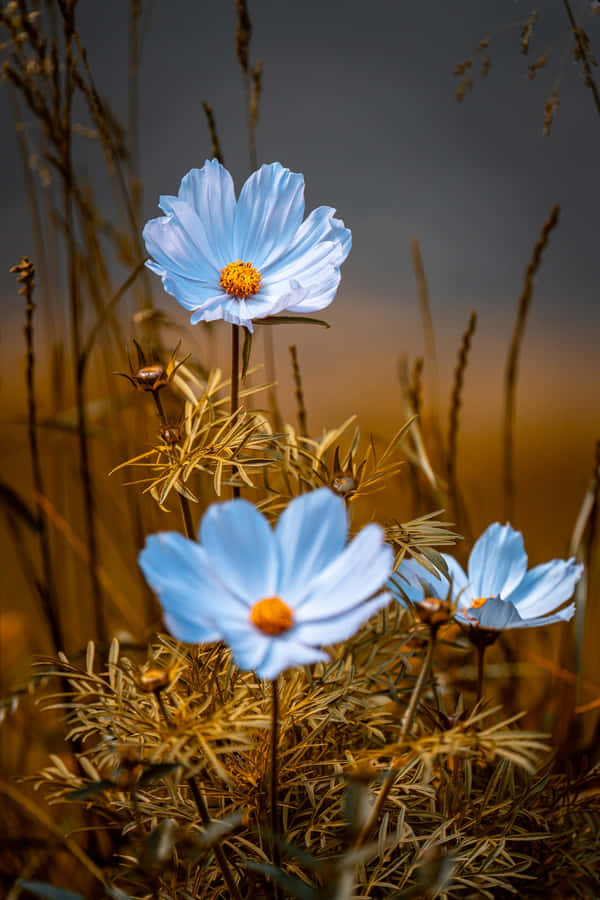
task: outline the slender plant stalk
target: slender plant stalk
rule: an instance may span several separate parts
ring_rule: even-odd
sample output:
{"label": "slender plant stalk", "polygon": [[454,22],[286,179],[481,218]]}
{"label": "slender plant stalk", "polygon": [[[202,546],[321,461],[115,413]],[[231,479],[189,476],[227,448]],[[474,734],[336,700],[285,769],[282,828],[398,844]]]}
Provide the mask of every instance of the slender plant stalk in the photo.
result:
{"label": "slender plant stalk", "polygon": [[471,544],[472,533],[466,508],[458,487],[456,469],[459,423],[459,416],[462,403],[462,393],[464,382],[464,377],[471,345],[477,322],[477,315],[474,310],[471,314],[467,328],[463,334],[454,377],[454,383],[451,398],[447,448],[447,471],[448,491],[454,511],[455,521],[459,523],[463,534]]}
{"label": "slender plant stalk", "polygon": [[[176,491],[177,495],[179,499],[186,536],[191,540],[195,540],[195,534],[192,514],[188,499],[183,495]],[[159,417],[163,426],[167,426],[168,422],[159,392],[156,389],[152,394]]]}
{"label": "slender plant stalk", "polygon": [[[398,744],[402,744],[408,734],[418,708],[422,693],[427,681],[431,667],[437,636],[437,628],[431,627],[429,640],[424,660],[410,698],[409,704],[402,721]],[[368,838],[375,825],[394,782],[396,774],[395,769],[402,757],[394,756],[389,769],[366,823],[360,832],[355,843],[355,847],[360,847]]]}
{"label": "slender plant stalk", "polygon": [[[233,324],[232,329],[231,362],[231,402],[230,411],[233,416],[239,406],[239,336],[240,326]],[[234,499],[240,497],[240,485],[234,485],[232,490]]]}
{"label": "slender plant stalk", "polygon": [[600,94],[594,79],[588,53],[581,31],[577,25],[570,5],[569,0],[563,0],[563,4],[573,32],[577,45],[585,73],[585,80],[592,93],[597,113],[600,117]]}
{"label": "slender plant stalk", "polygon": [[291,344],[289,348],[291,358],[295,388],[299,434],[304,437],[308,437],[306,408],[305,405],[300,370],[297,357],[297,349],[295,344]]}
{"label": "slender plant stalk", "polygon": [[[222,847],[217,843],[211,846],[231,896],[235,900],[243,900],[232,872]],[[211,823],[211,817],[206,803],[195,776],[185,778],[191,792],[203,826],[207,828]],[[170,725],[170,716],[159,690],[155,694],[162,715],[166,725]]]}
{"label": "slender plant stalk", "polygon": [[[270,793],[272,848],[272,856],[273,864],[276,868],[280,868],[281,861],[279,844],[278,839],[280,830],[279,825],[278,798],[278,770],[279,710],[279,693],[278,678],[272,680],[272,711],[270,767]],[[279,900],[280,895],[278,883],[274,881],[274,892],[275,900]]]}
{"label": "slender plant stalk", "polygon": [[488,646],[484,643],[477,643],[477,703],[482,699],[484,672],[484,666],[485,652]]}
{"label": "slender plant stalk", "polygon": [[427,282],[418,240],[414,237],[411,241],[411,251],[414,274],[417,284],[420,312],[423,326],[425,346],[426,372],[430,397],[430,417],[433,437],[438,455],[442,460],[443,443],[439,421],[439,385],[437,360],[433,322],[429,300],[429,295]]}
{"label": "slender plant stalk", "polygon": [[527,267],[523,289],[519,298],[517,318],[509,352],[505,376],[504,424],[503,432],[504,454],[504,474],[503,478],[504,496],[504,518],[508,521],[514,521],[515,490],[514,473],[514,431],[516,383],[520,350],[533,291],[535,276],[540,266],[543,252],[547,245],[550,234],[558,222],[560,207],[555,205],[543,226],[539,237],[534,247],[532,257]]}
{"label": "slender plant stalk", "polygon": [[62,124],[62,162],[64,218],[68,249],[68,273],[75,384],[75,394],[80,463],[84,504],[85,529],[89,555],[89,567],[93,608],[97,634],[100,641],[106,641],[107,632],[104,614],[102,591],[98,574],[99,558],[95,516],[95,510],[87,430],[87,419],[83,378],[80,371],[80,359],[82,347],[81,322],[81,304],[78,282],[77,250],[75,245],[73,211],[73,175],[71,137],[72,133],[71,120],[73,93],[74,89],[73,74],[74,65],[73,40],[75,30],[73,9],[60,6],[64,22],[65,44],[65,79]]}
{"label": "slender plant stalk", "polygon": [[[35,359],[33,329],[33,317],[35,306],[33,299],[34,281],[34,265],[27,258],[23,258],[18,266],[12,267],[11,272],[19,272],[18,280],[24,284],[19,293],[24,294],[26,301],[24,330],[26,345],[26,380],[28,415],[28,439],[34,491],[35,496],[45,495],[44,482],[39,450],[37,428],[37,408],[35,388]],[[43,510],[37,505],[36,522],[40,545],[40,551],[44,582],[38,586],[46,619],[51,632],[56,652],[63,649],[63,639],[59,616],[52,562],[50,541],[46,516]]]}

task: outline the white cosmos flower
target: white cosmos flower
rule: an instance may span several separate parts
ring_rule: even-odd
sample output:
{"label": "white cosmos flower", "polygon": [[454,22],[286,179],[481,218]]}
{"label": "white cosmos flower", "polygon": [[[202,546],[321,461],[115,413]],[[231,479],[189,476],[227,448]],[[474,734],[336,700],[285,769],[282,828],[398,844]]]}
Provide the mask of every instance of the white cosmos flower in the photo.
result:
{"label": "white cosmos flower", "polygon": [[390,601],[390,594],[379,592],[392,572],[393,549],[384,543],[383,530],[376,524],[367,524],[348,545],[348,518],[343,500],[325,487],[294,498],[281,515],[275,530],[250,502],[239,499],[211,505],[201,521],[198,543],[173,532],[150,536],[138,560],[146,578],[160,599],[167,627],[176,638],[192,644],[224,639],[240,669],[254,670],[260,678],[272,679],[289,667],[328,660],[328,654],[316,647],[339,642],[351,637],[365,621]]}
{"label": "white cosmos flower", "polygon": [[292,172],[277,162],[262,166],[247,179],[236,203],[232,175],[216,160],[207,160],[201,169],[192,169],[182,180],[177,197],[161,196],[159,204],[165,215],[147,222],[142,233],[151,259],[146,265],[161,277],[164,288],[185,308],[192,311],[191,323],[221,319],[253,330],[252,321],[284,311],[305,314],[321,310],[333,301],[340,279],[340,267],[351,248],[351,233],[335,215],[334,208],[322,206],[312,211],[304,221],[304,179],[302,174]]}

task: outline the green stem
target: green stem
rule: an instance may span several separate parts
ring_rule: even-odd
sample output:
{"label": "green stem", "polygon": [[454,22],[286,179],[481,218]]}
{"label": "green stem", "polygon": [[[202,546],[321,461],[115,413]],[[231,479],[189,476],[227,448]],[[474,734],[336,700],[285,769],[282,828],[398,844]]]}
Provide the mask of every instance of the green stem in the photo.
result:
{"label": "green stem", "polygon": [[[191,540],[195,540],[195,534],[192,514],[188,499],[180,493],[176,492],[179,499],[186,536]],[[153,391],[152,394],[159,417],[164,427],[168,426],[168,422],[162,401],[158,391]]]}
{"label": "green stem", "polygon": [[[230,410],[232,416],[239,407],[239,336],[240,326],[233,324],[232,329],[231,370],[231,403]],[[233,485],[233,497],[236,498],[240,497],[240,489],[239,485]]]}
{"label": "green stem", "polygon": [[484,659],[487,646],[484,642],[477,644],[477,703],[482,699],[482,693],[484,673]]}
{"label": "green stem", "polygon": [[[430,638],[423,663],[411,695],[410,701],[402,721],[398,744],[402,744],[408,734],[416,713],[423,689],[429,676],[437,635],[437,628],[430,627]],[[369,836],[377,820],[394,782],[396,774],[395,769],[401,757],[397,756],[392,761],[390,768],[383,782],[381,790],[373,806],[369,816],[355,843],[356,848],[360,847]]]}
{"label": "green stem", "polygon": [[[278,840],[279,830],[279,819],[277,798],[278,794],[278,745],[279,733],[278,729],[279,713],[279,700],[278,681],[276,677],[272,682],[272,715],[271,738],[271,762],[270,785],[271,827],[272,858],[274,867],[280,868],[281,860]],[[276,900],[280,897],[279,886],[274,881],[274,895]]]}
{"label": "green stem", "polygon": [[[215,844],[212,848],[231,896],[235,900],[243,900],[232,872],[230,868],[222,848],[219,844]],[[209,811],[196,779],[194,776],[190,776],[186,780],[191,792],[202,823],[207,828],[211,823],[211,819]],[[164,720],[167,726],[171,723],[168,711],[160,692],[156,692],[155,695]]]}

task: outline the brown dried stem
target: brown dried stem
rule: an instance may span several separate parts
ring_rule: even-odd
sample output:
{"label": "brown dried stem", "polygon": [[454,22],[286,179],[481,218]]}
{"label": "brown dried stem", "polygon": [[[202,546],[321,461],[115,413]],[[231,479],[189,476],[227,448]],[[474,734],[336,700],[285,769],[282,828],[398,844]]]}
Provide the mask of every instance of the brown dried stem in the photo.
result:
{"label": "brown dried stem", "polygon": [[560,207],[555,205],[542,228],[540,236],[534,247],[532,257],[527,267],[523,289],[519,298],[517,318],[509,352],[505,376],[505,394],[503,440],[504,446],[504,516],[507,521],[513,521],[515,488],[514,481],[514,438],[515,394],[519,355],[528,313],[533,293],[535,276],[541,263],[543,252],[547,245],[550,234],[558,222]]}
{"label": "brown dried stem", "polygon": [[306,411],[302,386],[301,375],[297,357],[297,349],[295,344],[291,344],[289,348],[291,358],[295,388],[295,393],[297,404],[297,410],[299,434],[303,437],[308,436]]}
{"label": "brown dried stem", "polygon": [[[11,272],[19,272],[18,279],[24,284],[19,293],[24,293],[26,299],[24,332],[26,343],[26,376],[28,415],[28,438],[34,490],[36,495],[45,495],[45,490],[37,434],[37,408],[35,388],[35,359],[33,329],[33,316],[35,305],[33,300],[34,280],[34,266],[27,258],[23,258],[18,266],[12,267]],[[62,631],[60,623],[53,570],[50,541],[46,516],[38,504],[36,514],[44,581],[40,591],[45,614],[51,633],[56,652],[64,648]]]}

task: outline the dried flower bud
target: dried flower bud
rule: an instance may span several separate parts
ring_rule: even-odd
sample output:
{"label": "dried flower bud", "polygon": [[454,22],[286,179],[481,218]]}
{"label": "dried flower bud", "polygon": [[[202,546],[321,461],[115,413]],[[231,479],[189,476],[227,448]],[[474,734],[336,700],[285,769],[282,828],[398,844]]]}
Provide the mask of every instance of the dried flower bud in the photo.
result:
{"label": "dried flower bud", "polygon": [[334,477],[331,483],[332,490],[343,497],[352,491],[356,490],[357,486],[355,479],[349,475],[341,474]]}
{"label": "dried flower bud", "polygon": [[160,430],[160,437],[169,445],[174,445],[180,442],[182,438],[181,428],[177,425],[169,425]]}
{"label": "dried flower bud", "polygon": [[158,693],[168,686],[172,679],[172,674],[169,669],[150,668],[141,674],[138,680],[138,688],[142,691],[148,693]]}
{"label": "dried flower bud", "polygon": [[444,600],[433,597],[425,597],[421,602],[415,605],[416,612],[421,622],[428,625],[433,628],[437,628],[446,623],[452,618],[453,612],[452,604],[449,599]]}
{"label": "dried flower bud", "polygon": [[133,378],[138,389],[145,391],[154,391],[159,389],[166,385],[168,380],[165,368],[159,363],[148,365],[138,369]]}

